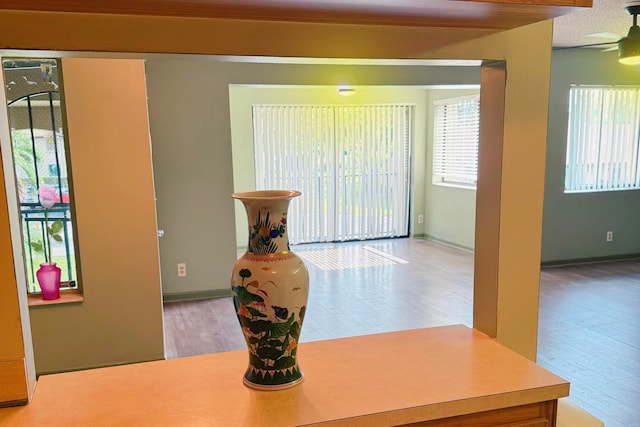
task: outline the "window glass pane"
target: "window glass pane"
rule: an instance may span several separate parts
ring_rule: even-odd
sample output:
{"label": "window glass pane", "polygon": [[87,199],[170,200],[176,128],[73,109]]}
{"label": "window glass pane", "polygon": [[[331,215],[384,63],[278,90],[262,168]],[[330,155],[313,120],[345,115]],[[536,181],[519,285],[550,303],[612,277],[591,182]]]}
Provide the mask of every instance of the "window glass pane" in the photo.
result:
{"label": "window glass pane", "polygon": [[[70,187],[66,157],[58,75],[58,64],[54,59],[2,59],[5,79],[14,161],[23,234],[23,247],[26,266],[28,289],[30,293],[40,292],[35,273],[46,258],[61,268],[61,289],[77,288],[77,280],[73,224],[70,206]],[[45,221],[45,210],[39,202],[38,188],[49,187],[56,191],[55,203],[47,212],[47,217]],[[56,233],[59,238],[51,239],[51,245],[46,244],[45,224],[47,220],[50,226],[59,220],[60,230]]]}

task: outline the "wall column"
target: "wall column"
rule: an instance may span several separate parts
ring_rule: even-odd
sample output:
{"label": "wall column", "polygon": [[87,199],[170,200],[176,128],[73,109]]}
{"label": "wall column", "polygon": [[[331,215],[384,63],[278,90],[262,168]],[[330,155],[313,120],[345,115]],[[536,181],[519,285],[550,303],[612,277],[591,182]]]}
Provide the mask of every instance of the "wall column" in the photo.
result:
{"label": "wall column", "polygon": [[502,62],[484,62],[481,73],[479,166],[476,217],[476,227],[474,297],[474,327],[493,337],[502,344],[535,361],[537,352],[542,216],[544,194],[551,55],[551,21],[521,28],[508,32],[512,37],[512,55]]}
{"label": "wall column", "polygon": [[492,337],[497,336],[499,259],[500,247],[500,224],[502,165],[506,76],[506,67],[504,62],[483,63],[481,68],[480,111],[480,126],[476,215],[475,255],[474,262],[474,304],[473,309],[474,327]]}
{"label": "wall column", "polygon": [[[17,264],[13,261],[22,257],[21,234],[11,141],[7,107],[0,108],[0,267],[0,329],[0,407],[27,403],[31,396],[35,387],[35,369],[26,291],[26,282],[23,263]],[[5,91],[0,89],[0,105],[7,105]],[[4,89],[5,83],[4,74],[0,71],[0,84]]]}
{"label": "wall column", "polygon": [[[0,273],[0,407],[27,403],[29,396],[29,382],[26,368],[27,364],[23,339],[17,281],[14,268],[1,268]],[[14,263],[7,198],[3,196],[0,200],[0,265],[11,267]],[[4,178],[0,183],[0,194],[7,194]],[[3,160],[8,155],[0,148],[0,159]],[[0,160],[0,176],[5,176],[3,164]],[[2,137],[5,138],[4,131]]]}

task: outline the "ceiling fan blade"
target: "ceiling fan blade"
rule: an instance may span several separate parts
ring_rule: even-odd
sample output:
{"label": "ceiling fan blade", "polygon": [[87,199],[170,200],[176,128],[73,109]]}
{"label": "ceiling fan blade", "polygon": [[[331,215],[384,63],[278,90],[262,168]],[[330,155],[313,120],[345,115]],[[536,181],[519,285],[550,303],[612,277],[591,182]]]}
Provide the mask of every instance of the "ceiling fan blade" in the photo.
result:
{"label": "ceiling fan blade", "polygon": [[616,50],[617,48],[617,42],[605,42],[601,43],[587,44],[580,45],[568,46],[554,47],[553,50],[565,50],[572,49],[593,48],[602,47],[614,45]]}
{"label": "ceiling fan blade", "polygon": [[623,36],[620,35],[615,33],[607,32],[600,32],[602,33],[598,33],[586,34],[585,37],[591,37],[608,39],[617,40],[615,41],[620,40]]}
{"label": "ceiling fan blade", "polygon": [[617,46],[613,46],[609,48],[601,50],[601,52],[606,52],[611,51],[618,50],[618,46],[616,45]]}

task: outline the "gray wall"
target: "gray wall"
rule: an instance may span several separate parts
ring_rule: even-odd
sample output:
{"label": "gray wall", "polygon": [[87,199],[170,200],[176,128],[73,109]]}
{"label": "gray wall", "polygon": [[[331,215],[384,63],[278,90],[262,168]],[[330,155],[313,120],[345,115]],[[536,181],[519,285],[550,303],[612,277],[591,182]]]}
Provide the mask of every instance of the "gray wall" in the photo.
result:
{"label": "gray wall", "polygon": [[[547,156],[542,245],[542,262],[546,263],[636,254],[640,254],[640,190],[564,194],[564,181],[568,118],[569,84],[630,85],[640,85],[640,70],[636,67],[620,65],[617,61],[617,52],[603,52],[585,49],[557,51],[553,53],[552,64]],[[608,230],[614,231],[614,242],[607,243],[605,237]]]}
{"label": "gray wall", "polygon": [[[228,294],[229,273],[236,256],[236,246],[245,246],[243,231],[246,225],[242,208],[229,197],[230,192],[248,189],[246,181],[237,176],[238,163],[251,153],[240,151],[246,137],[246,116],[242,116],[242,102],[233,101],[234,85],[337,85],[346,82],[356,85],[443,85],[478,84],[478,68],[418,66],[364,66],[237,63],[188,58],[177,60],[151,59],[146,66],[159,228],[166,232],[160,241],[163,289],[164,298],[190,298]],[[563,191],[566,142],[568,92],[569,83],[608,84],[640,84],[638,68],[619,66],[614,55],[596,51],[572,50],[553,52],[542,251],[542,261],[548,263],[640,253],[640,191],[627,191],[565,195]],[[425,236],[464,248],[474,249],[475,191],[431,185],[431,131],[425,128],[418,131],[413,150],[411,235]],[[430,123],[431,100],[454,93],[429,90],[426,94],[427,115],[416,114],[416,123]],[[179,278],[176,269],[179,262],[187,263],[187,277]],[[608,230],[614,231],[614,241],[606,244],[605,235]],[[418,224],[416,220],[418,214],[425,214],[425,224]]]}
{"label": "gray wall", "polygon": [[[216,62],[212,60],[187,58],[178,60],[150,59],[146,64],[155,185],[159,228],[164,230],[165,236],[159,239],[163,289],[164,298],[175,299],[228,294],[230,272],[236,257],[234,202],[229,196],[234,190],[230,117],[229,84],[310,85],[337,85],[347,82],[353,85],[454,85],[479,83],[479,67],[471,67],[318,65]],[[415,215],[423,208],[425,189],[415,189]],[[187,263],[187,277],[179,278],[176,269],[179,262]],[[414,151],[414,162],[426,158],[425,148]],[[414,184],[424,187],[425,177],[414,174]]]}
{"label": "gray wall", "polygon": [[[473,250],[475,242],[475,224],[476,190],[474,189],[434,184],[432,177],[433,129],[430,128],[427,134],[427,145],[425,163],[425,204],[424,233],[427,238],[438,241],[467,250]],[[425,122],[433,124],[433,101],[441,99],[480,93],[478,89],[454,90],[437,89],[428,91],[428,115]]]}
{"label": "gray wall", "polygon": [[[233,212],[229,195],[233,192],[229,116],[228,90],[224,76],[210,62],[192,61],[151,60],[146,63],[150,125],[158,226],[165,234],[159,240],[163,295],[182,294],[195,298],[214,290],[221,295],[229,295],[229,283],[232,265],[236,258]],[[177,277],[177,263],[186,263],[187,277]]]}

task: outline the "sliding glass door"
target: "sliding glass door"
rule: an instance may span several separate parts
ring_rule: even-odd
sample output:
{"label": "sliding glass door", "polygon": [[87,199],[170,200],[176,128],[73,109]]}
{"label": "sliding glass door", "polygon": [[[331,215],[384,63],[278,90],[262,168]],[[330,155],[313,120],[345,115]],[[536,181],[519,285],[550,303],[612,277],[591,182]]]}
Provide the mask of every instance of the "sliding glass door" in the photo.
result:
{"label": "sliding glass door", "polygon": [[358,240],[404,236],[408,235],[408,223],[410,148],[412,109],[410,105],[253,105],[253,122],[256,182],[256,189],[294,189],[302,191],[303,195],[292,202],[289,214],[296,218],[289,229],[291,243],[301,243]]}

